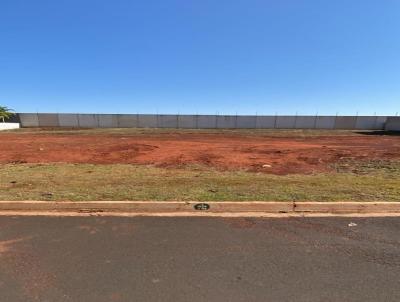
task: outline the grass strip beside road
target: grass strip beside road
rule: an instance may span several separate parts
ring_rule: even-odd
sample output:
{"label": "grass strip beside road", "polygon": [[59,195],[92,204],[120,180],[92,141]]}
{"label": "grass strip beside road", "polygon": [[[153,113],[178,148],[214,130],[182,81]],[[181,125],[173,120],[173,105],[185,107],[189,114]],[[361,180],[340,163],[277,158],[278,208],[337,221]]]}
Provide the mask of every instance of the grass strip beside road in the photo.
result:
{"label": "grass strip beside road", "polygon": [[262,173],[256,173],[241,171],[219,171],[204,167],[193,166],[178,169],[160,168],[152,166],[125,165],[59,164],[6,164],[0,166],[0,200],[66,200],[70,201],[101,200],[122,200],[197,201],[352,201],[400,201],[400,168],[399,163],[375,169],[371,166],[359,167],[355,170],[343,169],[338,168],[338,172],[308,175],[290,175],[280,176]]}

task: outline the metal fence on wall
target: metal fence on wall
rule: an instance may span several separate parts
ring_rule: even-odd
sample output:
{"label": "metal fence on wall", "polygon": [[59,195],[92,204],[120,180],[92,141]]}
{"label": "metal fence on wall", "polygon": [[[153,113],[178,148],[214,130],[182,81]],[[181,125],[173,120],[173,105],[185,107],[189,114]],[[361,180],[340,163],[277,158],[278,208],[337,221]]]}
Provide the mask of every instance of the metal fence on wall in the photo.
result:
{"label": "metal fence on wall", "polygon": [[155,115],[151,114],[74,114],[42,113],[20,113],[16,115],[15,119],[20,122],[22,127],[62,127],[85,128],[172,128],[205,129],[213,128],[248,129],[334,129],[365,130],[381,130],[385,129],[385,124],[388,117],[384,116],[285,116],[278,115],[274,116],[254,116],[232,115],[165,115],[159,114]]}

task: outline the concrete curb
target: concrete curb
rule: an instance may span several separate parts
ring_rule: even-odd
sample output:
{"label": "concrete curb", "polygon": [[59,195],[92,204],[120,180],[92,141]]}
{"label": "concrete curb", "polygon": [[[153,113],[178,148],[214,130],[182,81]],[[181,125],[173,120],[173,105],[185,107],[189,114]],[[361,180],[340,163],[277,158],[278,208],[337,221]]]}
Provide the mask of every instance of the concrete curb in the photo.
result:
{"label": "concrete curb", "polygon": [[147,214],[156,213],[160,214],[164,213],[168,214],[175,213],[193,213],[201,214],[224,213],[232,214],[239,213],[277,213],[298,214],[305,213],[316,214],[320,213],[333,214],[357,214],[380,213],[400,213],[400,202],[238,202],[186,202],[164,201],[91,201],[80,202],[59,201],[0,201],[0,211],[5,212],[45,212],[80,213],[142,213]]}
{"label": "concrete curb", "polygon": [[305,213],[396,213],[400,212],[400,202],[295,202],[295,207],[294,212]]}

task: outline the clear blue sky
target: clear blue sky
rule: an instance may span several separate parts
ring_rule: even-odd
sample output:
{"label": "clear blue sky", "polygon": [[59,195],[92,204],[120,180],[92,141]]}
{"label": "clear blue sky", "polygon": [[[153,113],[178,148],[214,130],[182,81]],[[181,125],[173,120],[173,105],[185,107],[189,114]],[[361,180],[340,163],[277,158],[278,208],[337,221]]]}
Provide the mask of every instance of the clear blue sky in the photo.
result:
{"label": "clear blue sky", "polygon": [[400,111],[400,0],[391,0],[140,0],[0,0],[0,102],[20,112],[59,112],[172,113],[275,114],[316,114],[354,114],[358,111],[360,115],[378,114],[387,115]]}

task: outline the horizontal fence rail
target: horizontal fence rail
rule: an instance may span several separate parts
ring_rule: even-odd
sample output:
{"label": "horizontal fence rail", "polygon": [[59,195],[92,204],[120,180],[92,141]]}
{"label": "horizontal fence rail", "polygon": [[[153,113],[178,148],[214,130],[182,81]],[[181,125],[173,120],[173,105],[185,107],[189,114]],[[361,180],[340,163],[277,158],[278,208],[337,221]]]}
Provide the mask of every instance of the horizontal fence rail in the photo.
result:
{"label": "horizontal fence rail", "polygon": [[176,115],[170,114],[166,115],[158,114],[78,114],[56,113],[18,113],[13,117],[12,122],[21,122],[21,127],[59,127],[82,128],[175,128],[198,129],[307,129],[333,129],[356,130],[384,130],[388,121],[390,121],[391,130],[400,130],[400,117],[374,116],[291,116],[276,115],[274,116],[214,115]]}

